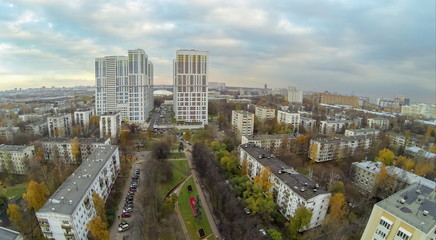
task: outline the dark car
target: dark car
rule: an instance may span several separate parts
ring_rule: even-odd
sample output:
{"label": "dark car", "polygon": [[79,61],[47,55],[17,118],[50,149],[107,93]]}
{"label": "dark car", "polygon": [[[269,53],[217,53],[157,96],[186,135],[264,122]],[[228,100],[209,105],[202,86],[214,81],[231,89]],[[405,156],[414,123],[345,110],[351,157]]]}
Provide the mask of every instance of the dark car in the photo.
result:
{"label": "dark car", "polygon": [[127,218],[131,217],[131,213],[125,212],[126,213],[122,213],[121,216],[121,217],[126,218]]}

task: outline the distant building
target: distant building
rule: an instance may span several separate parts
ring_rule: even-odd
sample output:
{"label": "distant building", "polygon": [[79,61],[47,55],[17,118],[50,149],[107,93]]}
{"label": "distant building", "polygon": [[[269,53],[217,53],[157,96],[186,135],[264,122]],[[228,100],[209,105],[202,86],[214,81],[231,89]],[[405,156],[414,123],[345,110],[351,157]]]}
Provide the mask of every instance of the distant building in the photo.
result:
{"label": "distant building", "polygon": [[43,120],[46,118],[46,115],[36,114],[23,114],[18,116],[20,120],[20,121],[25,122],[33,122]]}
{"label": "distant building", "polygon": [[241,144],[253,144],[263,149],[276,155],[280,155],[280,148],[282,145],[282,141],[286,136],[288,140],[287,149],[290,149],[292,141],[295,141],[296,137],[298,137],[298,133],[296,134],[281,134],[265,135],[247,136],[243,135],[241,138]]}
{"label": "distant building", "polygon": [[15,136],[16,134],[20,132],[20,128],[18,127],[0,127],[0,138],[2,138],[8,142],[11,142]]}
{"label": "distant building", "polygon": [[34,146],[6,145],[2,144],[0,147],[0,172],[6,173],[7,172],[11,172],[15,174],[23,175],[27,173],[28,166],[28,162],[32,157],[34,153]]}
{"label": "distant building", "polygon": [[271,119],[275,117],[276,117],[276,110],[273,108],[266,107],[262,106],[255,106],[255,115],[258,119],[262,121],[266,119]]}
{"label": "distant building", "polygon": [[354,155],[355,151],[359,149],[363,151],[367,151],[371,146],[372,142],[372,138],[365,136],[358,136],[354,137],[339,137],[323,139],[314,139],[310,140],[309,155],[310,159],[316,162],[322,162],[335,160],[352,156]]}
{"label": "distant building", "polygon": [[64,114],[60,114],[53,116],[49,116],[47,119],[47,123],[49,135],[50,138],[64,138],[72,135],[72,117],[70,113],[66,113]]}
{"label": "distant building", "polygon": [[347,127],[348,128],[352,123],[353,125],[353,121],[349,120],[326,120],[324,121],[320,121],[319,132],[319,133],[328,135],[334,133],[344,133]]}
{"label": "distant building", "polygon": [[240,136],[245,135],[249,136],[253,135],[254,125],[254,114],[250,112],[243,110],[232,110],[232,130],[240,135]]}
{"label": "distant building", "polygon": [[58,159],[68,164],[77,164],[82,162],[82,159],[88,158],[94,150],[101,146],[108,145],[110,144],[110,139],[101,139],[81,138],[76,139],[79,143],[79,152],[77,160],[74,155],[72,147],[72,139],[57,139],[53,141],[44,141],[41,143],[44,153],[44,161],[50,161],[56,160]]}
{"label": "distant building", "polygon": [[93,115],[93,110],[91,109],[79,109],[74,112],[74,121],[76,125],[78,125],[84,130],[88,129],[91,118]]}
{"label": "distant building", "polygon": [[301,125],[304,129],[307,132],[311,132],[313,131],[315,126],[316,126],[316,120],[311,118],[304,117],[300,117]]}
{"label": "distant building", "polygon": [[176,57],[173,64],[174,91],[174,98],[173,96],[175,117],[178,122],[199,122],[203,125],[208,125],[208,84],[209,67],[208,51],[191,50],[177,50]]}
{"label": "distant building", "polygon": [[375,204],[361,239],[373,239],[380,240],[384,239],[405,240],[419,240],[436,239],[436,221],[436,213],[435,209],[436,203],[436,192],[431,188],[416,183],[408,187],[379,202]]}
{"label": "distant building", "polygon": [[[352,165],[352,180],[354,184],[360,188],[363,192],[368,193],[372,192],[376,182],[376,178],[379,173],[381,168],[384,164],[380,162],[364,161],[362,162],[353,162]],[[386,166],[387,171],[388,175],[395,177],[397,184],[400,184],[402,186],[408,186],[413,184],[418,183],[433,189],[436,187],[436,182],[430,180],[412,173],[400,168],[392,166]]]}
{"label": "distant building", "polygon": [[225,83],[219,82],[209,82],[208,85],[209,89],[215,89],[219,91],[221,91],[225,90]]}
{"label": "distant building", "polygon": [[293,132],[298,132],[299,130],[300,118],[300,114],[298,113],[292,113],[279,110],[277,116],[277,122],[281,123],[290,124],[292,127]]}
{"label": "distant building", "polygon": [[0,240],[24,240],[24,238],[20,233],[7,228],[1,227],[0,228]]}
{"label": "distant building", "polygon": [[346,105],[354,107],[359,107],[359,98],[354,96],[347,96],[343,95],[333,94],[326,92],[324,93],[317,93],[312,96],[312,99],[314,103],[318,104],[323,103],[321,104],[341,105]]}
{"label": "distant building", "polygon": [[419,140],[414,136],[410,135],[412,136],[407,137],[404,135],[400,134],[396,134],[390,133],[392,134],[389,134],[390,143],[398,147],[403,147],[401,146],[410,147],[417,147],[418,145]]}
{"label": "distant building", "polygon": [[49,199],[35,214],[38,220],[41,229],[46,239],[62,240],[67,239],[88,239],[88,232],[87,225],[95,215],[96,213],[92,198],[92,193],[96,193],[106,201],[114,184],[120,169],[119,153],[117,146],[111,145],[105,146],[101,146],[93,152],[91,156],[82,163],[65,181],[55,192]]}
{"label": "distant building", "polygon": [[121,114],[117,112],[110,112],[102,114],[101,114],[99,119],[100,125],[99,123],[100,133],[100,138],[107,138],[105,137],[117,138],[120,132],[121,122]]}
{"label": "distant building", "polygon": [[121,119],[135,123],[141,123],[145,122],[154,106],[153,91],[153,78],[154,74],[153,65],[144,50],[139,49],[128,50],[128,56],[108,56],[95,59],[95,76],[96,81],[95,96],[95,114],[99,116],[107,112],[120,112]]}
{"label": "distant building", "polygon": [[434,153],[429,152],[421,148],[417,147],[406,147],[405,149],[405,153],[413,157],[422,157],[428,159],[432,159],[436,160],[436,154]]}
{"label": "distant building", "polygon": [[349,129],[345,130],[345,135],[346,137],[357,136],[373,136],[377,139],[380,133],[380,130],[376,129],[366,128],[363,129]]}
{"label": "distant building", "polygon": [[41,121],[39,122],[33,123],[25,125],[25,132],[35,136],[47,136],[48,134],[48,126],[46,121]]}
{"label": "distant building", "polygon": [[312,216],[309,224],[304,230],[310,229],[315,227],[321,225],[327,213],[331,194],[320,188],[318,184],[308,177],[298,173],[282,161],[276,158],[261,148],[248,144],[240,144],[240,164],[242,165],[243,161],[247,161],[247,176],[253,181],[255,177],[260,175],[261,171],[267,167],[270,169],[271,173],[269,180],[273,185],[271,190],[278,206],[279,211],[288,219],[295,214],[295,212],[299,207],[304,206],[312,212]]}
{"label": "distant building", "polygon": [[436,105],[431,105],[420,103],[422,104],[416,104],[408,106],[402,106],[401,110],[401,114],[408,116],[414,116],[412,117],[431,119],[436,119]]}
{"label": "distant building", "polygon": [[366,127],[369,128],[373,128],[383,130],[389,129],[389,120],[386,118],[368,118]]}
{"label": "distant building", "polygon": [[291,103],[297,103],[301,104],[303,101],[303,91],[299,90],[294,86],[289,86],[288,89],[287,98],[288,96],[288,102]]}

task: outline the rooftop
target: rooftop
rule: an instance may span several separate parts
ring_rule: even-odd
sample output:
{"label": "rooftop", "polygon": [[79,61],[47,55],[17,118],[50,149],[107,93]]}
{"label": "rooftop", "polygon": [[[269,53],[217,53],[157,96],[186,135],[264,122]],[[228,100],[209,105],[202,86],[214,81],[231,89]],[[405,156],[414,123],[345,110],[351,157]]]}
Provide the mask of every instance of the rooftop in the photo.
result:
{"label": "rooftop", "polygon": [[248,135],[250,136],[244,135],[248,140],[258,140],[275,139],[281,139],[285,136],[289,136],[291,138],[295,138],[299,136],[299,134],[297,133],[293,133],[289,134],[280,134],[262,135],[254,135],[256,136]]}
{"label": "rooftop", "polygon": [[241,114],[254,114],[246,110],[232,110],[232,112],[235,112]]}
{"label": "rooftop", "polygon": [[379,130],[371,128],[362,128],[360,129],[348,129],[345,131],[351,131],[356,133],[373,132],[379,132]]}
{"label": "rooftop", "polygon": [[[103,144],[107,142],[108,140],[109,139],[101,138],[78,138],[76,139],[80,142],[78,143],[99,143]],[[44,142],[57,143],[68,143],[72,140],[75,138],[60,139],[58,138],[54,139],[48,138],[46,138],[42,141]]]}
{"label": "rooftop", "polygon": [[321,122],[321,123],[325,122],[326,123],[349,123],[354,121],[351,120],[324,120],[319,122]]}
{"label": "rooftop", "polygon": [[48,116],[48,118],[56,118],[63,117],[68,116],[66,117],[71,117],[71,114],[69,113],[58,113],[60,114],[55,114],[51,116]]}
{"label": "rooftop", "polygon": [[54,212],[60,214],[71,215],[77,207],[80,201],[102,168],[110,158],[110,157],[117,148],[115,145],[106,145],[104,146],[100,146],[85,160],[82,163],[65,181],[55,192],[44,205],[40,208],[38,212]]}
{"label": "rooftop", "polygon": [[[275,157],[270,154],[263,149],[259,147],[255,146],[251,144],[241,144],[240,147],[264,166],[267,166],[271,169],[271,173],[275,176],[280,179],[296,192],[299,195],[305,199],[308,200],[318,195],[323,194],[327,194],[328,192],[320,188],[318,184],[307,176],[298,173],[291,168],[282,161]],[[282,171],[286,169],[286,172]]]}
{"label": "rooftop", "polygon": [[24,150],[29,147],[34,147],[32,146],[16,145],[7,145],[1,144],[0,147],[0,151],[17,152],[22,152]]}
{"label": "rooftop", "polygon": [[1,227],[0,228],[0,240],[15,240],[19,235],[20,237],[20,233],[7,228]]}
{"label": "rooftop", "polygon": [[354,136],[344,137],[340,136],[342,137],[326,138],[319,138],[315,139],[315,141],[326,144],[329,143],[346,142],[350,141],[357,140],[367,139],[369,137],[365,136]]}
{"label": "rooftop", "polygon": [[419,184],[420,183],[415,183],[379,202],[376,205],[417,229],[427,234],[436,226],[436,192],[435,190]]}
{"label": "rooftop", "polygon": [[101,117],[106,116],[113,116],[120,115],[120,113],[118,112],[106,112],[102,114],[101,113]]}
{"label": "rooftop", "polygon": [[353,165],[360,168],[364,169],[369,172],[374,173],[379,173],[380,171],[381,166],[383,166],[383,163],[379,162],[367,161],[363,161],[365,162],[353,162],[352,165]]}

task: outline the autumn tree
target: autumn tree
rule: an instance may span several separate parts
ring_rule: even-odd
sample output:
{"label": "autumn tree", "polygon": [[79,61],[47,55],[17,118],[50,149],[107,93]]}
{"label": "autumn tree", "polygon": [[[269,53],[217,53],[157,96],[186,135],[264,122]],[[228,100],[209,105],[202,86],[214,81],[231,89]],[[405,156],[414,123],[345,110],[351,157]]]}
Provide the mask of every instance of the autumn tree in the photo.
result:
{"label": "autumn tree", "polygon": [[71,140],[70,139],[71,151],[73,159],[73,162],[78,163],[81,156],[80,145],[79,139],[75,138]]}
{"label": "autumn tree", "polygon": [[379,173],[376,174],[376,176],[372,190],[371,195],[373,197],[375,197],[383,199],[389,196],[398,190],[400,190],[403,185],[404,184],[401,184],[397,181],[396,176],[390,176],[388,170],[385,166],[381,166]]}
{"label": "autumn tree", "polygon": [[246,176],[248,173],[248,162],[247,158],[245,158],[242,160],[241,169],[241,174],[242,176]]}
{"label": "autumn tree", "polygon": [[310,148],[309,149],[309,155],[312,160],[315,160],[318,156],[319,144],[311,144]]}
{"label": "autumn tree", "polygon": [[307,150],[309,146],[310,138],[309,136],[305,135],[299,135],[295,140],[296,144],[295,145],[295,153],[300,154],[304,152],[304,150]]}
{"label": "autumn tree", "polygon": [[234,155],[230,155],[224,156],[220,159],[220,162],[223,167],[227,172],[231,174],[236,174],[238,171],[238,167],[237,169],[238,163],[238,158]]}
{"label": "autumn tree", "polygon": [[188,130],[188,131],[184,133],[183,138],[184,139],[189,142],[191,141],[192,135],[191,131]]}
{"label": "autumn tree", "polygon": [[298,233],[304,230],[309,224],[312,217],[313,212],[303,206],[300,206],[295,212],[294,216],[292,216],[289,220],[288,232],[289,238],[294,239],[298,239],[299,237]]}
{"label": "autumn tree", "polygon": [[343,182],[341,181],[334,181],[330,184],[329,191],[330,193],[334,194],[339,193],[343,193],[341,194],[345,193],[345,187]]}
{"label": "autumn tree", "polygon": [[9,217],[9,220],[14,223],[17,227],[21,227],[23,223],[23,215],[20,210],[20,208],[18,205],[14,204],[9,204],[7,209],[7,213]]}
{"label": "autumn tree", "polygon": [[97,215],[87,224],[87,227],[94,239],[95,238],[97,240],[109,240],[109,233],[107,223],[103,221],[101,217]]}
{"label": "autumn tree", "polygon": [[282,234],[277,230],[275,229],[270,229],[266,231],[268,232],[267,233],[269,237],[273,240],[283,240]]}
{"label": "autumn tree", "polygon": [[260,172],[259,176],[255,176],[254,179],[254,183],[258,183],[262,188],[263,192],[265,192],[269,191],[274,184],[269,180],[271,176],[271,169],[268,167],[263,167]]}
{"label": "autumn tree", "polygon": [[92,198],[94,206],[96,210],[96,215],[100,217],[101,217],[102,221],[103,221],[106,223],[107,223],[107,219],[106,215],[105,204],[104,200],[95,192],[92,193]]}
{"label": "autumn tree", "polygon": [[415,166],[415,164],[412,159],[403,156],[399,156],[396,161],[395,164],[396,167],[403,168],[405,170],[410,172]]}
{"label": "autumn tree", "polygon": [[44,183],[39,183],[32,180],[28,183],[26,190],[26,193],[23,194],[23,198],[26,200],[27,204],[27,208],[29,209],[33,208],[35,210],[33,211],[38,211],[43,205],[46,201],[49,194],[49,190],[48,189]]}
{"label": "autumn tree", "polygon": [[328,216],[327,216],[329,220],[341,220],[348,212],[348,208],[347,203],[345,199],[345,195],[342,193],[336,193],[331,197],[330,204],[330,210]]}
{"label": "autumn tree", "polygon": [[282,136],[281,143],[279,147],[279,151],[278,152],[280,156],[284,156],[289,154],[289,135],[287,134]]}
{"label": "autumn tree", "polygon": [[380,150],[378,155],[375,160],[383,163],[388,166],[390,166],[394,164],[395,158],[395,154],[390,150],[386,148]]}
{"label": "autumn tree", "polygon": [[430,161],[424,161],[422,160],[417,162],[414,169],[414,173],[419,176],[423,176],[432,171],[434,167],[434,162]]}

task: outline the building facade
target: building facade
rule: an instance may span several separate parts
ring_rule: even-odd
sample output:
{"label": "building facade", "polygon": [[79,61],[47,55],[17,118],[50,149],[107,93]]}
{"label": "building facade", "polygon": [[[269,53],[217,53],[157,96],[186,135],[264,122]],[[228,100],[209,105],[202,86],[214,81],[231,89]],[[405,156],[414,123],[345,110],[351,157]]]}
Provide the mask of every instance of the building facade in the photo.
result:
{"label": "building facade", "polygon": [[279,123],[283,123],[288,124],[292,126],[292,131],[295,133],[299,131],[300,119],[300,114],[298,113],[293,113],[280,110],[278,110],[277,117],[277,122]]}
{"label": "building facade", "polygon": [[422,103],[420,104],[416,104],[408,106],[402,106],[401,109],[401,114],[408,116],[411,116],[421,118],[432,119],[436,119],[436,105],[430,105]]}
{"label": "building facade", "polygon": [[176,58],[173,65],[174,101],[174,111],[176,120],[181,123],[186,122],[199,122],[203,125],[208,124],[208,71],[209,65],[208,52],[206,51],[192,50],[178,50],[176,53]]}
{"label": "building facade", "polygon": [[48,125],[46,121],[41,121],[39,122],[33,123],[25,125],[25,132],[35,136],[46,136],[48,133]]}
{"label": "building facade", "polygon": [[63,138],[71,136],[72,132],[72,117],[70,113],[66,113],[64,114],[59,114],[55,116],[51,116],[47,117],[47,124],[49,136],[51,138]]}
{"label": "building facade", "polygon": [[309,224],[305,230],[321,225],[327,213],[331,194],[320,188],[318,184],[305,175],[298,174],[297,172],[280,160],[271,155],[261,148],[248,144],[241,144],[239,149],[240,151],[240,164],[242,165],[243,161],[247,161],[247,176],[252,180],[261,173],[263,169],[268,168],[272,172],[269,181],[274,185],[270,188],[280,212],[288,219],[294,215],[296,210],[302,205],[312,212],[312,217]]}
{"label": "building facade", "polygon": [[347,127],[349,127],[352,123],[353,125],[353,121],[349,120],[326,120],[324,121],[320,121],[319,132],[319,133],[327,135],[335,133],[344,133]]}
{"label": "building facade", "polygon": [[336,160],[348,157],[353,156],[356,150],[367,151],[371,147],[372,143],[372,138],[364,136],[358,136],[354,137],[340,137],[321,139],[314,139],[310,140],[309,153],[309,158],[316,162],[322,162]]}
{"label": "building facade", "polygon": [[94,151],[65,181],[35,214],[45,238],[57,240],[88,239],[89,235],[87,225],[92,219],[96,213],[92,198],[92,193],[97,193],[102,199],[106,200],[114,184],[120,169],[119,153],[117,146],[110,145],[101,146]]}
{"label": "building facade", "polygon": [[154,103],[153,94],[153,65],[144,50],[139,49],[128,50],[128,56],[108,56],[101,58],[96,58],[95,63],[96,88],[95,93],[95,115],[101,115],[107,112],[120,112],[121,116],[123,120],[135,123],[142,123],[146,121],[150,112],[153,108]]}
{"label": "building facade", "polygon": [[14,138],[16,135],[16,134],[20,132],[20,128],[18,127],[0,127],[0,138],[2,138],[8,142],[11,142]]}
{"label": "building facade", "polygon": [[100,115],[99,122],[100,134],[100,138],[105,138],[107,137],[116,138],[119,136],[121,124],[121,114],[118,112],[107,112],[109,113],[104,113]]}
{"label": "building facade", "polygon": [[93,115],[93,110],[91,109],[79,109],[74,112],[74,120],[75,124],[80,126],[83,130],[87,130],[89,126],[91,118]]}
{"label": "building facade", "polygon": [[307,133],[308,132],[312,132],[314,129],[316,125],[316,120],[311,118],[303,117],[302,116],[300,117],[301,125]]}
{"label": "building facade", "polygon": [[[77,164],[81,163],[83,159],[87,159],[91,154],[94,150],[101,146],[108,145],[110,144],[110,139],[102,139],[80,138],[74,139],[58,139],[54,141],[46,141],[40,142],[44,153],[44,161],[51,161],[58,159],[68,164]],[[72,146],[76,143],[78,143],[78,146]],[[76,150],[72,149],[76,147],[78,148]],[[76,155],[74,151],[78,151]]]}
{"label": "building facade", "polygon": [[295,103],[302,104],[303,100],[303,91],[299,90],[294,86],[289,86],[288,88],[287,95],[287,99],[289,103]]}
{"label": "building facade", "polygon": [[34,153],[34,146],[7,145],[2,144],[0,147],[0,172],[7,173],[11,173],[16,174],[23,175],[27,173],[28,166],[28,162],[32,157]]}
{"label": "building facade", "polygon": [[436,192],[435,190],[416,183],[375,204],[361,239],[370,239],[381,240],[385,239],[402,240],[429,240],[436,239],[436,213],[435,209],[436,203]]}
{"label": "building facade", "polygon": [[292,142],[298,137],[298,134],[275,134],[273,135],[261,135],[251,136],[243,135],[241,138],[241,144],[251,144],[261,148],[267,151],[276,155],[280,155],[280,149],[282,145],[283,140],[286,139],[288,140],[287,146],[288,152],[292,146]]}
{"label": "building facade", "polygon": [[359,107],[359,98],[355,96],[347,96],[343,95],[333,94],[326,92],[324,93],[319,93],[312,95],[312,99],[315,104],[320,104],[320,103],[324,104],[339,105],[346,105],[354,107]]}
{"label": "building facade", "polygon": [[232,110],[232,130],[238,134],[240,136],[246,135],[247,136],[251,136],[253,135],[254,125],[254,114],[250,112],[243,110]]}
{"label": "building facade", "polygon": [[276,111],[275,109],[262,106],[255,106],[255,115],[258,119],[262,121],[266,119],[271,119],[275,117],[276,117]]}
{"label": "building facade", "polygon": [[369,128],[373,128],[383,130],[389,129],[389,120],[385,118],[369,118],[368,120],[367,118],[367,123],[366,127]]}
{"label": "building facade", "polygon": [[356,136],[373,136],[377,139],[380,133],[380,130],[376,129],[366,128],[363,129],[349,129],[345,130],[345,134],[343,134],[347,137]]}

